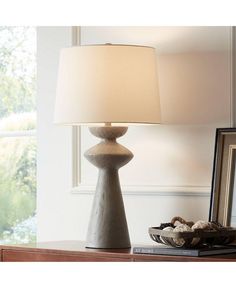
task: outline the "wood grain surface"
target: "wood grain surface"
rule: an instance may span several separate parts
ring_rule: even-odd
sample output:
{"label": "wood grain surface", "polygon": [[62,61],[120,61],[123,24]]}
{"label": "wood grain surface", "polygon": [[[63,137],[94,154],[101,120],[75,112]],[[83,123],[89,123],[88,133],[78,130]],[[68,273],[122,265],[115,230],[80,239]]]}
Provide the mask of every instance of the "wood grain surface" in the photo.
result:
{"label": "wood grain surface", "polygon": [[159,262],[163,261],[168,262],[168,261],[175,262],[220,262],[232,261],[236,263],[236,253],[225,255],[218,255],[203,257],[176,256],[162,255],[156,255],[134,254],[132,253],[132,249],[91,249],[85,248],[85,243],[80,241],[62,241],[58,242],[48,242],[24,245],[0,246],[1,253],[0,254],[0,260],[4,262],[49,262],[47,261],[54,262],[108,262],[147,262],[154,261]]}

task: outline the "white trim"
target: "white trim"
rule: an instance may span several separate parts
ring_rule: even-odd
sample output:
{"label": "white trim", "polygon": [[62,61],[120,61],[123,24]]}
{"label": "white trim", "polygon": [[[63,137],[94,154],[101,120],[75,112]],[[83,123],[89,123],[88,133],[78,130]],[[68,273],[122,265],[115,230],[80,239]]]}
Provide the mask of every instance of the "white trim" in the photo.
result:
{"label": "white trim", "polygon": [[0,138],[3,137],[27,137],[25,136],[29,137],[36,136],[36,130],[20,130],[18,131],[0,131]]}
{"label": "white trim", "polygon": [[[80,156],[81,152],[80,147],[81,149],[81,131],[80,126],[73,126],[72,129],[72,174],[71,185],[73,190],[81,181],[81,161]],[[80,45],[80,36],[81,38],[80,31],[80,27],[74,26],[72,28],[72,46],[75,46]]]}
{"label": "white trim", "polygon": [[[182,196],[203,197],[210,197],[210,186],[168,186],[148,185],[125,185],[121,187],[124,195],[143,196]],[[72,188],[71,192],[74,194],[80,194],[84,195],[88,194],[89,195],[94,193],[95,189],[95,185],[86,185],[80,184],[79,186]]]}

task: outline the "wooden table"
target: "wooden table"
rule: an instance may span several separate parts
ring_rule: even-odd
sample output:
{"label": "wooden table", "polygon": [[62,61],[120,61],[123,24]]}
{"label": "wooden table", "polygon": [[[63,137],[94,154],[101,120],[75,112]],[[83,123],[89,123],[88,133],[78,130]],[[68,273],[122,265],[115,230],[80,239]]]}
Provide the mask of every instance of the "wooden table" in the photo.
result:
{"label": "wooden table", "polygon": [[66,262],[73,261],[92,261],[96,262],[113,261],[123,261],[127,262],[138,261],[170,261],[174,262],[193,261],[203,262],[210,261],[236,261],[236,254],[220,255],[201,257],[177,256],[133,254],[132,249],[89,249],[85,248],[85,243],[80,241],[61,241],[59,242],[49,242],[32,244],[22,245],[0,245],[0,261],[6,262],[17,261],[15,262],[28,261],[28,262],[35,261],[50,261],[57,262],[62,261]]}

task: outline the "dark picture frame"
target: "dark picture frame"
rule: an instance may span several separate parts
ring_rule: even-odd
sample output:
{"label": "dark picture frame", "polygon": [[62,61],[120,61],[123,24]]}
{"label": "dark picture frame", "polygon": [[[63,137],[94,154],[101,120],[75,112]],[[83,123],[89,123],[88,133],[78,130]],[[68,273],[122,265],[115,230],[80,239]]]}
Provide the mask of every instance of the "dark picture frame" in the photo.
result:
{"label": "dark picture frame", "polygon": [[209,220],[218,222],[225,226],[236,226],[236,181],[235,177],[236,155],[236,128],[216,128],[215,149],[213,167],[213,171],[211,195],[210,205]]}

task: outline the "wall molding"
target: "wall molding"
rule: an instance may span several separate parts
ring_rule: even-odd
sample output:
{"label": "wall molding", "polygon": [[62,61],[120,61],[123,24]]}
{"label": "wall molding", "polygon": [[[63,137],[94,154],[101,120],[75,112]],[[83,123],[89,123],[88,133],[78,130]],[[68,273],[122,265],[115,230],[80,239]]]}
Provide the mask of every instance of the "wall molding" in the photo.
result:
{"label": "wall molding", "polygon": [[[81,153],[81,130],[80,126],[73,126],[72,129],[72,148],[71,146],[72,151],[71,156],[72,154],[72,172],[71,185],[72,189],[73,189],[79,185],[80,185],[81,181],[81,161],[80,157]],[[80,39],[80,27],[76,26],[73,26],[72,29],[71,36],[72,42],[72,46],[76,46],[80,45],[81,40]]]}
{"label": "wall molding", "polygon": [[[211,187],[209,186],[168,186],[148,185],[122,185],[121,188],[123,192],[123,195],[140,196],[162,196],[167,197],[171,196],[184,197],[182,196],[189,197],[210,197],[210,191]],[[93,195],[95,190],[95,185],[87,185],[81,184],[76,187],[71,188],[71,192],[74,194],[89,195]]]}
{"label": "wall molding", "polygon": [[0,134],[0,138],[3,137],[27,137],[36,136],[36,130],[24,130],[16,131],[12,130],[14,131],[1,131]]}

